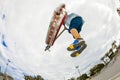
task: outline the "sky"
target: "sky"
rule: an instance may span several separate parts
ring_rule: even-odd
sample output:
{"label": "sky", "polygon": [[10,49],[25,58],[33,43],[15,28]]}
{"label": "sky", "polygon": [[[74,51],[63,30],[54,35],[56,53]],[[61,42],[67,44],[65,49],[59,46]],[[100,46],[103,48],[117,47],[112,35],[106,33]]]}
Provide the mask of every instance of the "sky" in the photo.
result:
{"label": "sky", "polygon": [[[67,0],[51,0],[53,1],[47,0],[0,0],[0,65],[2,68],[2,72],[5,72],[6,64],[8,63],[8,59],[10,60],[9,64],[7,68],[7,74],[11,75],[16,80],[24,80],[22,76],[26,74],[29,75],[41,75],[44,79],[49,80],[62,80],[70,78],[79,76],[79,75],[75,67],[78,66],[81,74],[84,73],[90,69],[91,67],[100,62],[100,58],[108,51],[111,46],[111,43],[116,39],[119,43],[120,37],[120,16],[117,14],[116,9],[120,6],[119,1],[111,0],[73,0],[75,1]],[[55,8],[61,4],[61,3],[65,3],[67,12],[69,13],[73,12],[82,16],[85,21],[81,33],[80,33],[86,42],[87,46],[87,48],[83,51],[81,55],[75,58],[70,57],[71,52],[67,51],[66,49],[73,41],[74,40],[72,36],[66,31],[58,38],[54,45],[54,46],[51,47],[50,52],[48,51],[45,52],[44,50],[46,46],[45,41],[47,32],[52,15]]]}

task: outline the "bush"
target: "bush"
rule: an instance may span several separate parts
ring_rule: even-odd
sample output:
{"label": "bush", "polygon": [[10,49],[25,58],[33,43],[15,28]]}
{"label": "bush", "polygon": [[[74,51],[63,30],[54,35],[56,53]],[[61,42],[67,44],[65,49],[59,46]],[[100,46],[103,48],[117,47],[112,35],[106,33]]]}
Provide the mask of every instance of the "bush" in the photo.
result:
{"label": "bush", "polygon": [[26,80],[44,80],[40,75],[34,76],[35,77],[25,75],[24,78]]}
{"label": "bush", "polygon": [[104,64],[103,63],[95,65],[91,70],[90,68],[90,76],[92,76],[100,72],[101,70],[104,66]]}
{"label": "bush", "polygon": [[67,79],[70,80],[75,80],[75,78],[73,76],[71,79]]}
{"label": "bush", "polygon": [[76,79],[79,80],[87,80],[85,79],[90,78],[86,75],[88,74],[82,74],[81,76]]}

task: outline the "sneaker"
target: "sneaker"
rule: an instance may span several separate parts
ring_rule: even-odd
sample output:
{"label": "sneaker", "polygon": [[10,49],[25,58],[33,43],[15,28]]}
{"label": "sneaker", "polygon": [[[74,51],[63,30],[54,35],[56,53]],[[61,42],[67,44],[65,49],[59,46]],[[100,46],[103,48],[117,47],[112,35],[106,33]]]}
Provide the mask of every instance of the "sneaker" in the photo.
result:
{"label": "sneaker", "polygon": [[82,52],[83,50],[84,52],[84,50],[87,46],[87,44],[83,44],[79,47],[81,48],[78,50],[73,51],[73,54],[72,52],[71,57],[75,57],[79,56]]}
{"label": "sneaker", "polygon": [[78,49],[80,49],[80,45],[85,43],[86,42],[82,39],[84,38],[80,38],[75,40],[74,41],[67,49],[68,51],[72,51]]}

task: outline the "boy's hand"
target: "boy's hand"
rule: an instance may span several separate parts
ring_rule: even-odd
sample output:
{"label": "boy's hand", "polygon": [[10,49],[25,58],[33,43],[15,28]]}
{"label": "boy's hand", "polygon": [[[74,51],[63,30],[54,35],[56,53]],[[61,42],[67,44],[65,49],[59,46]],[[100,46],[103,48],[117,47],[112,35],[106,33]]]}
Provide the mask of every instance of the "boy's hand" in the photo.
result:
{"label": "boy's hand", "polygon": [[120,8],[117,8],[117,11],[120,16]]}

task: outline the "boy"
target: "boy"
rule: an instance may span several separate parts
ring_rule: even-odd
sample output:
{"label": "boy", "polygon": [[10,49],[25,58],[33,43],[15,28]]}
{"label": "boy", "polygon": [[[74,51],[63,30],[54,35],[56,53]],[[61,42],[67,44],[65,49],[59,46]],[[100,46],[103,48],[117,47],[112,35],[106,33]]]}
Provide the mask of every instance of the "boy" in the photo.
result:
{"label": "boy", "polygon": [[[84,21],[82,17],[74,13],[72,13],[68,15],[68,14],[67,15],[65,20],[63,24],[64,26],[65,24],[68,28],[68,32],[72,34],[73,38],[75,39],[73,43],[66,49],[69,51],[74,51],[71,55],[72,57],[76,57],[77,56],[85,49],[87,45],[86,46],[85,42],[79,33],[81,32]],[[54,20],[53,22],[56,23],[57,21],[57,19],[58,21],[61,15],[59,14],[62,14],[64,12],[68,13],[66,11],[65,10],[65,4],[62,4],[61,6],[57,8],[54,14],[55,19]]]}
{"label": "boy", "polygon": [[[77,50],[75,49],[79,50],[80,48],[80,46],[78,46],[80,43],[85,43],[85,42],[81,36],[80,34],[79,34],[82,29],[83,24],[84,22],[81,16],[78,15],[74,13],[72,13],[68,15],[67,16],[64,24],[68,26],[69,28],[68,29],[69,33],[71,33],[72,34],[74,39],[75,39],[73,43],[67,48],[68,51]],[[77,43],[78,45],[76,45]]]}
{"label": "boy", "polygon": [[[67,48],[68,51],[72,51],[77,50],[77,51],[81,49],[81,45],[80,47],[81,44],[85,44],[85,48],[87,45],[86,46],[85,42],[79,33],[81,32],[83,24],[84,24],[84,21],[82,17],[74,13],[69,13],[71,14],[67,14],[66,18],[63,25],[66,25],[68,28],[68,32],[72,34],[73,38],[75,39],[73,43]],[[65,12],[65,4],[62,4],[59,8],[58,6],[58,10],[56,11],[58,11],[56,15],[56,17],[59,17],[59,14],[63,12],[64,10]],[[78,56],[79,54],[81,52],[78,52]],[[76,53],[75,51],[74,53]]]}

